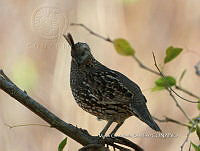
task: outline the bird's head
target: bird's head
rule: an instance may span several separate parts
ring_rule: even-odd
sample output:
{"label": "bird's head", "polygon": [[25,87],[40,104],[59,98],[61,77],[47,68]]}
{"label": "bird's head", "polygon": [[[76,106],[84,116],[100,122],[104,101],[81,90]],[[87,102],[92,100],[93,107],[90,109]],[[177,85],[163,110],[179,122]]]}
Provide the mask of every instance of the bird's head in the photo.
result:
{"label": "bird's head", "polygon": [[92,58],[93,58],[92,54],[91,54],[89,46],[85,43],[77,42],[79,43],[74,43],[74,41],[70,33],[66,34],[68,35],[63,35],[65,39],[66,39],[69,44],[71,48],[71,54],[73,61],[74,61],[79,65],[83,65],[88,63],[91,59]]}

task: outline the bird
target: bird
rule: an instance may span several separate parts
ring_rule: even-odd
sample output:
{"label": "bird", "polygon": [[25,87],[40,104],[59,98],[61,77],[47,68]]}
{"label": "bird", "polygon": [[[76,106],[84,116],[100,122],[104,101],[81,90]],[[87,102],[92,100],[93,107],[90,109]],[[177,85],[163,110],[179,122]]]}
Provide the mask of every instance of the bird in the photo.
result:
{"label": "bird", "polygon": [[137,84],[121,73],[117,71],[110,69],[95,59],[91,52],[91,50],[87,43],[81,42],[74,43],[73,36],[69,32],[67,35],[63,35],[69,44],[71,48],[71,58],[70,85],[72,92],[73,97],[75,98],[76,102],[82,109],[91,114],[95,116],[99,119],[107,121],[107,123],[103,129],[98,136],[104,136],[111,125],[115,122],[117,124],[108,136],[114,136],[117,131],[122,125],[127,118],[134,116],[138,118],[145,123],[155,131],[162,131],[153,119],[146,105],[147,101],[140,88]]}

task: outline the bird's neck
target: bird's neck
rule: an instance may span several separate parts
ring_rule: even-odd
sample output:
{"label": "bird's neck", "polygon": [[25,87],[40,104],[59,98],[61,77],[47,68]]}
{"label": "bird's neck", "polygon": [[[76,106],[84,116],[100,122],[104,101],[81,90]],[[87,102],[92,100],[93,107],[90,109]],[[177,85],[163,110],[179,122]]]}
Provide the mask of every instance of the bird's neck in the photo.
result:
{"label": "bird's neck", "polygon": [[71,70],[81,70],[82,71],[87,70],[91,68],[93,68],[98,64],[100,63],[93,57],[92,57],[90,58],[82,64],[78,64],[74,59],[72,59],[71,64]]}

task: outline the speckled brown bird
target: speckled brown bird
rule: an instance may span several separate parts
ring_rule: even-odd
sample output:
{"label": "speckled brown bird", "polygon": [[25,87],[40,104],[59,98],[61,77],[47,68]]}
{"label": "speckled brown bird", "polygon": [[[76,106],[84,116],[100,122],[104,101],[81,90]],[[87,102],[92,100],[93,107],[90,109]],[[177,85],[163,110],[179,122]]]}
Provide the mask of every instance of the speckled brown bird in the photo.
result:
{"label": "speckled brown bird", "polygon": [[109,135],[114,135],[119,128],[124,122],[128,118],[134,115],[153,129],[157,131],[161,131],[157,124],[153,120],[147,108],[146,103],[147,101],[144,95],[143,95],[139,86],[124,75],[119,72],[110,69],[105,66],[96,60],[91,53],[89,46],[85,43],[79,42],[75,44],[71,35],[72,34],[63,35],[68,42],[71,47],[71,53],[72,59],[71,63],[70,84],[73,95],[78,105],[84,110],[95,116],[99,119],[107,120],[108,121],[106,125],[99,135],[104,136],[106,132],[113,122],[116,122],[117,124],[113,131]]}

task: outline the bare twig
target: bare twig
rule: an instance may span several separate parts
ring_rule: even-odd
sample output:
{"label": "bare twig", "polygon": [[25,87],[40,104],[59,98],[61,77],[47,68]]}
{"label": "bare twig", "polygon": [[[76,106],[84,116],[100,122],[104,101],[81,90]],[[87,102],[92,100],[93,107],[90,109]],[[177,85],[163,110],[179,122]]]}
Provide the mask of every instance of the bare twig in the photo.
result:
{"label": "bare twig", "polygon": [[191,125],[188,125],[179,121],[173,119],[165,116],[165,118],[164,119],[160,119],[155,117],[153,117],[156,121],[161,122],[169,122],[177,124],[183,126],[188,127]]}
{"label": "bare twig", "polygon": [[156,71],[155,71],[150,68],[146,66],[134,55],[133,57],[135,61],[139,64],[140,67],[150,72],[160,76],[160,73]]}
{"label": "bare twig", "polygon": [[[124,140],[115,140],[115,138],[104,139],[96,136],[91,136],[87,131],[87,130],[82,129],[65,122],[59,118],[54,114],[48,110],[43,106],[30,97],[26,92],[21,90],[4,74],[2,70],[0,70],[0,89],[1,89],[26,107],[37,115],[51,125],[49,126],[53,128],[54,128],[78,142],[84,146],[86,146],[90,144],[98,144],[102,145],[102,148],[105,144],[109,144],[109,145],[114,147],[117,149],[126,150],[126,148],[115,144],[116,143],[124,145]],[[139,151],[137,147],[135,148],[133,147],[131,148],[137,150],[135,151]],[[126,145],[130,148],[131,146]],[[26,125],[22,125],[20,126],[24,126]],[[132,144],[134,144],[133,141]]]}
{"label": "bare twig", "polygon": [[191,151],[191,142],[189,146],[189,151]]}
{"label": "bare twig", "polygon": [[89,33],[104,40],[108,42],[113,43],[113,42],[110,38],[106,38],[103,36],[93,31],[83,24],[73,23],[69,24],[72,26],[80,26],[87,30]]}
{"label": "bare twig", "polygon": [[200,101],[192,101],[185,98],[180,95],[176,92],[170,87],[168,88],[177,96],[183,100],[187,101],[185,102],[194,103],[200,103]]}
{"label": "bare twig", "polygon": [[22,127],[29,126],[38,126],[47,127],[51,128],[51,126],[42,124],[26,124],[12,125],[12,126],[6,123],[4,124],[11,129],[14,128]]}
{"label": "bare twig", "polygon": [[[170,95],[173,99],[176,105],[187,119],[192,122],[192,120],[190,118],[180,105],[173,94],[172,93],[172,89],[171,91],[170,87],[166,87],[166,89],[169,93]],[[154,62],[154,64],[157,69],[162,77],[166,77],[165,76],[161,71],[158,66],[156,60],[154,53],[152,51]]]}
{"label": "bare twig", "polygon": [[191,92],[177,85],[175,85],[175,87],[176,89],[181,91],[197,99],[200,99],[200,97],[195,94],[194,94]]}
{"label": "bare twig", "polygon": [[[157,75],[162,76],[160,73],[161,72],[157,72],[146,66],[134,55],[133,57],[137,63],[138,63],[140,67],[148,71]],[[168,88],[176,95],[183,100],[187,101],[185,102],[196,103],[200,103],[200,101],[192,101],[183,97],[175,91],[170,87]],[[176,85],[175,84],[175,88],[186,93],[187,94],[198,99],[199,99],[199,97],[192,93]]]}
{"label": "bare twig", "polygon": [[180,150],[183,151],[184,146],[187,142],[191,133],[192,133],[192,129],[194,128],[195,124],[196,123],[193,123],[191,128],[189,130],[184,141],[180,147]]}

